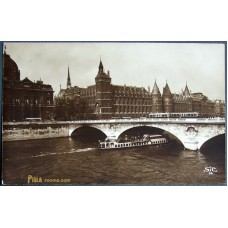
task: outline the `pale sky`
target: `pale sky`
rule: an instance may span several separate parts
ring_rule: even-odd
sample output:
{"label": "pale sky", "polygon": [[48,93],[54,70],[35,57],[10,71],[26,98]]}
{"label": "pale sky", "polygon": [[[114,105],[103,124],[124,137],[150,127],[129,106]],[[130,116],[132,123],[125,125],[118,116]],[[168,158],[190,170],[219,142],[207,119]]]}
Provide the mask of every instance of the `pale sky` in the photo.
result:
{"label": "pale sky", "polygon": [[105,71],[109,70],[113,85],[125,85],[143,87],[152,89],[156,78],[161,94],[167,80],[172,93],[180,93],[185,87],[187,81],[190,92],[200,92],[212,99],[225,99],[225,48],[224,44],[208,43],[94,43],[79,43],[75,42],[67,43],[38,43],[15,43],[10,42],[6,43],[6,51],[17,64],[21,73],[21,80],[27,77],[32,81],[42,79],[45,84],[51,84],[56,96],[60,89],[60,83],[62,88],[66,88],[68,65],[69,65],[72,86],[86,87],[95,84],[95,76],[97,75],[99,62],[101,57]]}

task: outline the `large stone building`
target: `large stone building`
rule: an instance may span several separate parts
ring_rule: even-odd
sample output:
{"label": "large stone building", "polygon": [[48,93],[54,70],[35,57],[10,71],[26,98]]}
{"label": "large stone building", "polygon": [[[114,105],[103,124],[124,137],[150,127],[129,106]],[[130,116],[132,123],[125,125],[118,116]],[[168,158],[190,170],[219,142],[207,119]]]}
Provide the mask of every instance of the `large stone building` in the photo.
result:
{"label": "large stone building", "polygon": [[[56,99],[56,105],[60,110],[64,110],[61,117],[61,115],[56,118],[68,120],[78,119],[80,111],[83,112],[83,110],[79,110],[81,106],[80,102],[83,101],[85,105],[81,108],[84,109],[84,116],[81,115],[81,118],[101,118],[140,117],[147,117],[149,113],[170,112],[198,112],[202,117],[219,116],[224,116],[224,101],[210,101],[206,96],[201,93],[191,93],[187,85],[184,90],[179,94],[173,94],[171,91],[167,82],[163,90],[163,94],[161,94],[156,81],[151,92],[142,87],[113,85],[111,82],[110,71],[105,72],[102,62],[100,61],[97,74],[95,77],[95,84],[86,88],[81,88],[77,86],[72,87],[71,84],[69,68],[68,66],[67,89],[61,89]],[[91,114],[89,115],[85,115],[86,112]],[[75,113],[74,110],[78,110]]]}
{"label": "large stone building", "polygon": [[5,50],[3,56],[3,121],[22,121],[27,119],[25,118],[40,118],[44,120],[49,120],[53,119],[53,113],[54,109],[53,100],[53,90],[51,85],[43,84],[43,81],[39,80],[37,82],[33,82],[27,78],[20,80],[20,72],[17,65],[14,60],[12,60]]}

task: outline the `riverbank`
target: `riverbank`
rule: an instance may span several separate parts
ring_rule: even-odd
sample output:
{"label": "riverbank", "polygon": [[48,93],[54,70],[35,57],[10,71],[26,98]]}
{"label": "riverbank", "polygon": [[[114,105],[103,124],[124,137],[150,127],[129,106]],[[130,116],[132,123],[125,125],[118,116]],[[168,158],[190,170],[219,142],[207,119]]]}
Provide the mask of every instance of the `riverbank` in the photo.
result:
{"label": "riverbank", "polygon": [[69,129],[68,124],[51,121],[47,121],[49,122],[11,122],[3,123],[2,141],[16,141],[23,140],[38,139],[51,138],[64,137],[68,137],[69,135]]}

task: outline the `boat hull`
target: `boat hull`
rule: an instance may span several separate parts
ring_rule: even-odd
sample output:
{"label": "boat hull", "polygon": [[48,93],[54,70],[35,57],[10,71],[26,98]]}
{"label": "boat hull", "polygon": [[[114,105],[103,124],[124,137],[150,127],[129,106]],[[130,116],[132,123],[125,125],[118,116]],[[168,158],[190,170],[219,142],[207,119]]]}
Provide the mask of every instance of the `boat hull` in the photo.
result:
{"label": "boat hull", "polygon": [[164,138],[162,138],[162,139],[154,141],[146,141],[124,142],[100,142],[100,148],[103,149],[120,149],[127,148],[144,147],[158,147],[170,144],[171,143]]}

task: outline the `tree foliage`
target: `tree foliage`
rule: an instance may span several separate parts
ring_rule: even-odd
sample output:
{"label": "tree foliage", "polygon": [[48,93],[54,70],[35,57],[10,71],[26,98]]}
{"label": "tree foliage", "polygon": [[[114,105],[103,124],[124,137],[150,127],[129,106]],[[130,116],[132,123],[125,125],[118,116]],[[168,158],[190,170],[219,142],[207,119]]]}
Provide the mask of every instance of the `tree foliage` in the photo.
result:
{"label": "tree foliage", "polygon": [[94,119],[95,117],[95,115],[93,109],[89,106],[87,101],[86,100],[86,99],[81,98],[67,99],[55,97],[55,119],[58,120],[63,120],[67,121],[74,120],[79,120]]}

